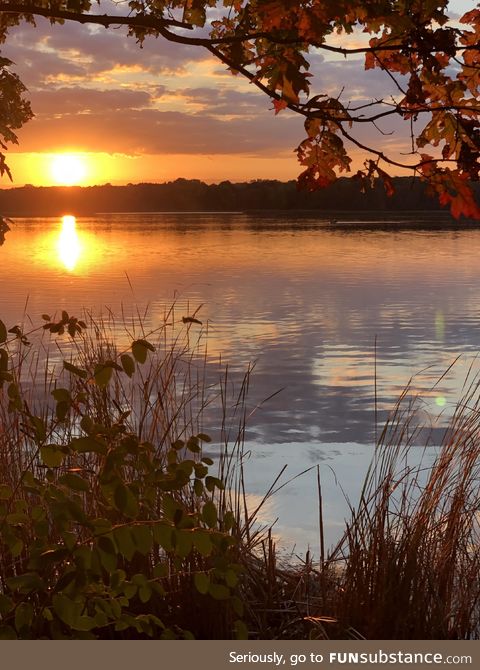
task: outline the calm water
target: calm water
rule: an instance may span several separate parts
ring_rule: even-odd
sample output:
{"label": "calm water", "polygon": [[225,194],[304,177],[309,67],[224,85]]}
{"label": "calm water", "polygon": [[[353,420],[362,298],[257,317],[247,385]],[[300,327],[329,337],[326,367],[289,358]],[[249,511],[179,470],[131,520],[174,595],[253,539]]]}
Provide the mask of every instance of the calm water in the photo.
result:
{"label": "calm water", "polygon": [[[413,384],[425,396],[427,409],[448,412],[480,341],[480,230],[385,227],[374,221],[333,225],[317,218],[234,214],[114,214],[76,220],[76,232],[59,219],[18,219],[0,251],[1,273],[0,317],[10,326],[23,320],[24,310],[38,324],[41,314],[65,309],[77,315],[82,307],[98,311],[130,312],[148,305],[148,319],[154,326],[163,316],[165,305],[176,299],[180,310],[191,313],[202,303],[200,318],[209,324],[209,352],[212,360],[221,356],[238,376],[250,361],[256,361],[249,399],[249,410],[282,387],[283,391],[259,407],[251,416],[246,437],[251,456],[247,464],[248,487],[253,499],[262,496],[284,464],[289,464],[282,481],[320,463],[329,539],[333,541],[346,509],[338,482],[354,501],[374,443],[374,378],[376,341],[378,411],[381,419],[413,374],[428,368]],[[269,522],[279,517],[275,529],[286,545],[318,546],[316,471],[312,471],[281,490],[262,511],[262,520]],[[432,392],[429,387],[459,354],[466,355]]]}

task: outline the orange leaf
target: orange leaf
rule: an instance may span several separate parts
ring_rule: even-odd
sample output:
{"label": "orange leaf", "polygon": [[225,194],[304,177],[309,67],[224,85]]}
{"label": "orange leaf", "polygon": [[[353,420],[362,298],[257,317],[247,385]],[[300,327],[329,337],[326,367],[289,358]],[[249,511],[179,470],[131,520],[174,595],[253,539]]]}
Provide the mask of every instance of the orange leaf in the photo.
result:
{"label": "orange leaf", "polygon": [[374,53],[372,52],[367,52],[365,58],[365,70],[371,69],[375,68],[376,63]]}
{"label": "orange leaf", "polygon": [[282,110],[286,108],[288,104],[286,100],[284,99],[274,99],[273,102],[275,112],[275,116],[276,115]]}

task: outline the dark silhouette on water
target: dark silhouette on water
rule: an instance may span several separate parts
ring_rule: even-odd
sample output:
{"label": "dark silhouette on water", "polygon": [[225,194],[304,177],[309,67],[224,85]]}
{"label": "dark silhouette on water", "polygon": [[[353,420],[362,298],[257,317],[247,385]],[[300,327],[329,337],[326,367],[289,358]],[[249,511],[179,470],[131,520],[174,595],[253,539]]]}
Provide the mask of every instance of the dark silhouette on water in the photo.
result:
{"label": "dark silhouette on water", "polygon": [[[295,181],[283,182],[272,180],[259,180],[242,183],[222,182],[218,184],[207,184],[197,180],[178,179],[172,182],[157,184],[146,183],[121,186],[106,185],[86,187],[38,187],[28,186],[10,189],[0,189],[0,213],[6,216],[57,216],[73,212],[77,215],[92,214],[106,212],[133,212],[188,211],[192,212],[273,211],[300,211],[401,212],[416,210],[444,212],[436,200],[428,196],[424,183],[407,177],[393,179],[395,193],[390,198],[380,184],[363,194],[356,179],[341,178],[330,187],[314,192],[299,191]],[[339,223],[335,217],[332,222],[343,224],[344,216]],[[480,192],[479,184],[474,188]]]}

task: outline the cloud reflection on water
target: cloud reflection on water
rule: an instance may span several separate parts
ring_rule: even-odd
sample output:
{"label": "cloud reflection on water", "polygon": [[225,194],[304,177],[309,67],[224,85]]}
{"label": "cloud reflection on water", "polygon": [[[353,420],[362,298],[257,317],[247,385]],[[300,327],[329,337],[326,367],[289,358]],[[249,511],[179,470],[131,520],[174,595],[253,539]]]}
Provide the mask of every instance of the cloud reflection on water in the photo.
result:
{"label": "cloud reflection on water", "polygon": [[[37,322],[41,314],[64,308],[74,315],[82,307],[134,314],[137,306],[149,305],[147,326],[161,322],[166,304],[177,299],[177,315],[188,314],[203,302],[201,319],[208,323],[210,356],[206,370],[212,381],[219,379],[218,355],[230,366],[231,381],[238,386],[248,361],[257,360],[247,405],[251,412],[246,439],[258,455],[251,459],[252,494],[262,494],[286,461],[295,473],[307,465],[331,463],[341,481],[358,479],[371,454],[374,432],[375,337],[376,341],[378,417],[381,422],[412,375],[425,370],[412,381],[413,392],[423,394],[422,419],[429,427],[429,443],[435,443],[442,431],[442,423],[429,424],[429,410],[449,414],[468,369],[468,357],[460,359],[450,374],[433,389],[433,385],[458,354],[475,355],[480,339],[480,272],[478,262],[480,230],[385,230],[364,227],[337,230],[315,217],[259,217],[242,214],[131,214],[94,217],[77,221],[78,248],[61,268],[53,250],[59,239],[58,219],[18,220],[2,250],[3,292],[0,298],[0,317],[10,325],[20,320],[25,299],[29,295],[28,314]],[[302,489],[279,498],[278,508],[267,509],[284,523],[301,526],[298,509],[303,501]],[[296,512],[288,506],[289,495],[295,496]],[[262,400],[281,388],[281,392],[262,405]],[[309,496],[308,506],[316,504]]]}

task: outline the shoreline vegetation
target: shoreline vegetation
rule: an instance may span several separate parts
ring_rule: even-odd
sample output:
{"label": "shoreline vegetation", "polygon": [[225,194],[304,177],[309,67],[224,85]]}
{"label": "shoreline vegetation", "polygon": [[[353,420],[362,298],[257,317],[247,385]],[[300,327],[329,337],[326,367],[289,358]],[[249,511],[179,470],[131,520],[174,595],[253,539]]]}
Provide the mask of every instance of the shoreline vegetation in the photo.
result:
{"label": "shoreline vegetation", "polygon": [[[172,305],[157,329],[147,333],[141,318],[121,321],[125,333],[120,338],[113,314],[104,319],[44,314],[41,326],[0,326],[0,639],[100,639],[165,638],[188,639],[478,639],[480,635],[480,544],[479,540],[480,412],[477,377],[470,378],[435,454],[412,466],[409,455],[423,426],[416,425],[415,403],[406,388],[383,429],[359,500],[352,507],[338,546],[328,549],[322,538],[321,472],[318,479],[320,556],[306,555],[304,562],[289,560],[277,551],[271,530],[255,523],[260,508],[250,510],[242,470],[245,406],[251,371],[232,395],[227,371],[215,384],[205,382],[208,332],[194,315],[180,315]],[[217,426],[205,434],[204,418],[214,407],[219,416]]]}
{"label": "shoreline vegetation", "polygon": [[[26,186],[18,188],[0,189],[0,212],[5,216],[59,216],[69,212],[78,215],[90,215],[101,212],[181,212],[284,211],[288,212],[305,211],[331,212],[339,209],[338,204],[342,203],[342,210],[356,212],[379,211],[386,212],[424,211],[440,213],[445,217],[451,216],[428,192],[427,186],[420,181],[409,177],[397,177],[392,180],[396,192],[389,197],[381,184],[377,183],[367,193],[362,193],[358,182],[352,178],[339,178],[332,186],[313,192],[298,189],[295,181],[258,180],[242,183],[223,182],[216,184],[207,184],[198,180],[178,179],[172,182],[153,184],[129,184],[125,186],[104,185],[84,187],[76,186],[42,187]],[[479,184],[471,184],[475,191],[480,198]]]}

